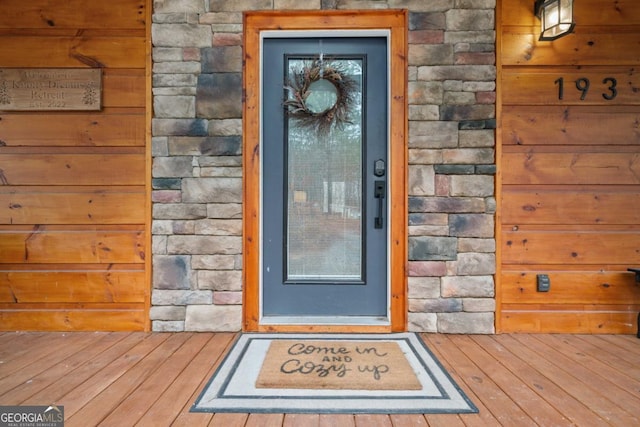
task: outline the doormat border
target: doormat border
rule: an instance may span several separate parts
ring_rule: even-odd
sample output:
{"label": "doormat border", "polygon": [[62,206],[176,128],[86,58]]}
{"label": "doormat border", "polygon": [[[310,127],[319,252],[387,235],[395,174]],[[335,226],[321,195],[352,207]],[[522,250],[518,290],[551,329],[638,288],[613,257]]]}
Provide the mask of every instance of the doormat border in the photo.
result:
{"label": "doormat border", "polygon": [[[415,413],[434,414],[463,413],[477,413],[478,409],[455,382],[420,338],[414,333],[384,334],[278,334],[246,333],[239,336],[200,394],[191,408],[191,412],[222,413],[311,413],[323,414],[354,413],[385,414]],[[407,351],[407,358],[415,369],[421,369],[418,375],[431,391],[425,390],[392,391],[388,390],[329,390],[307,389],[256,389],[253,382],[248,388],[243,382],[250,382],[262,366],[268,343],[272,340],[293,340],[311,340],[396,341]],[[262,360],[244,360],[245,355],[250,359],[252,354],[262,354]]]}

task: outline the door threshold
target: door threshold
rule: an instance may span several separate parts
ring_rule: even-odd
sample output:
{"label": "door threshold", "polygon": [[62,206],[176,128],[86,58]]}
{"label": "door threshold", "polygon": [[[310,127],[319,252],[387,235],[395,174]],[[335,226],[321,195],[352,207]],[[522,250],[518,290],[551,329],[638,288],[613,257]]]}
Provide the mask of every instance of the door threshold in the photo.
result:
{"label": "door threshold", "polygon": [[306,316],[302,317],[296,316],[266,316],[261,319],[260,325],[290,325],[295,326],[302,325],[333,326],[390,326],[390,322],[387,317],[369,316]]}

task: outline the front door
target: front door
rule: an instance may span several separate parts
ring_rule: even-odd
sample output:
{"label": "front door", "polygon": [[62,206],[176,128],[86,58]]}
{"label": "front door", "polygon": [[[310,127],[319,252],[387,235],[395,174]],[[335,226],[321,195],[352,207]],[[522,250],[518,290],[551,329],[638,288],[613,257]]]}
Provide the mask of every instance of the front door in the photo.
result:
{"label": "front door", "polygon": [[388,140],[387,37],[311,37],[307,38],[265,38],[262,53],[262,219],[261,307],[263,322],[310,323],[334,320],[349,323],[389,320],[388,247]]}

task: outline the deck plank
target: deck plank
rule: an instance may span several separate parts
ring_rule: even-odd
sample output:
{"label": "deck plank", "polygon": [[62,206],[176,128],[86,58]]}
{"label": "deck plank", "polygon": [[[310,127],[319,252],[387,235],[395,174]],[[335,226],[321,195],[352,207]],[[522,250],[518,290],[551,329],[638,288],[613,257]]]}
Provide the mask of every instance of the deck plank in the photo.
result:
{"label": "deck plank", "polygon": [[[625,372],[628,376],[636,379],[640,379],[640,367],[637,362],[639,357],[636,357],[634,363],[625,359],[626,352],[622,351],[615,347],[608,345],[596,345],[601,342],[586,337],[565,335],[564,338],[583,353],[588,354],[593,354],[598,355],[599,360],[620,371]],[[640,342],[637,344],[640,346]]]}
{"label": "deck plank", "polygon": [[250,414],[247,421],[245,427],[281,427],[283,424],[284,414]]}
{"label": "deck plank", "polygon": [[564,366],[556,364],[557,355],[553,350],[550,357],[543,349],[536,348],[531,336],[525,335],[504,336],[505,345],[513,347],[522,357],[526,357],[534,368],[547,377],[551,379],[569,394],[574,396],[582,402],[592,411],[606,421],[615,425],[634,425],[633,418],[619,408],[605,396],[601,395],[588,378],[586,383],[572,374],[575,364]]}
{"label": "deck plank", "polygon": [[147,354],[169,338],[169,334],[153,334],[146,336],[142,334],[135,345],[124,353],[119,355],[110,361],[104,360],[100,361],[108,363],[103,366],[98,366],[97,372],[89,379],[59,399],[59,400],[65,407],[65,417],[69,420],[77,412],[81,410],[84,406],[93,402],[99,402],[101,393],[113,387],[113,385],[121,376],[126,375],[128,371],[134,368]]}
{"label": "deck plank", "polygon": [[[439,350],[439,346],[429,346],[430,350],[443,365],[447,371],[456,382],[464,391],[468,397],[475,404],[479,411],[479,414],[463,414],[459,415],[460,419],[464,422],[466,427],[477,427],[500,426],[499,422],[483,404],[481,400],[475,395],[473,391],[466,387],[462,380],[455,370],[455,365],[449,363],[445,356]],[[422,336],[424,343],[428,343],[427,337],[430,335],[423,334]]]}
{"label": "deck plank", "polygon": [[[640,407],[640,397],[637,393],[626,391],[629,390],[637,390],[639,386],[638,382],[630,379],[624,374],[619,372],[605,364],[599,361],[599,357],[593,357],[579,352],[567,345],[565,341],[554,335],[551,335],[543,342],[538,339],[538,342],[545,346],[556,349],[556,359],[567,366],[574,365],[574,368],[570,371],[582,381],[590,381],[593,385],[597,387],[599,392],[610,399],[614,400],[617,406],[625,411],[629,408]],[[635,418],[635,423],[639,423],[640,419]]]}
{"label": "deck plank", "polygon": [[320,414],[319,421],[319,427],[355,427],[355,422],[354,415],[348,414]]}
{"label": "deck plank", "polygon": [[286,414],[284,418],[283,427],[297,427],[301,426],[308,427],[318,427],[320,422],[319,414]]}
{"label": "deck plank", "polygon": [[635,337],[623,336],[625,337],[602,335],[604,336],[596,336],[592,342],[596,345],[600,346],[608,351],[613,352],[628,362],[637,366],[637,362],[640,357],[640,340]]}
{"label": "deck plank", "polygon": [[519,381],[528,385],[531,389],[539,391],[540,398],[557,407],[562,413],[562,421],[567,420],[576,425],[608,425],[605,421],[594,413],[590,411],[588,407],[554,383],[552,378],[548,378],[528,364],[526,359],[519,358],[521,352],[512,350],[504,345],[492,336],[476,336],[472,338],[486,351],[493,355],[495,359],[509,368]]}
{"label": "deck plank", "polygon": [[[55,388],[59,390],[61,386],[65,381],[68,376],[75,376],[74,371],[91,359],[106,351],[119,341],[127,336],[123,334],[112,334],[111,333],[88,337],[92,340],[84,348],[78,349],[71,347],[73,351],[71,355],[60,362],[58,356],[53,360],[54,364],[43,370],[38,375],[34,375],[27,381],[8,391],[11,400],[22,402],[41,392],[46,389]],[[52,397],[48,394],[47,399]]]}
{"label": "deck plank", "polygon": [[175,419],[172,423],[168,424],[161,423],[159,426],[169,425],[172,427],[206,427],[211,425],[216,427],[219,425],[222,427],[222,424],[213,423],[214,414],[210,413],[199,413],[181,412]]}
{"label": "deck plank", "polygon": [[104,419],[111,414],[123,400],[127,399],[146,378],[170,355],[176,351],[191,335],[186,334],[173,334],[153,348],[149,348],[147,353],[129,369],[112,383],[110,387],[100,392],[96,399],[91,400],[76,411],[67,416],[65,406],[65,416],[69,420],[64,424],[72,427],[76,425],[80,427],[85,425],[87,419],[99,421],[105,425],[121,426],[122,424],[108,422]]}
{"label": "deck plank", "polygon": [[216,413],[213,417],[208,425],[210,427],[245,427],[249,414],[235,413]]}
{"label": "deck plank", "polygon": [[[92,339],[85,334],[64,334],[51,339],[48,343],[46,347],[35,353],[32,360],[30,357],[24,357],[20,360],[15,360],[11,365],[11,373],[0,380],[0,390],[5,391],[9,391],[18,386],[30,383],[36,377],[44,373],[58,362],[59,359],[65,359],[71,356],[78,351],[83,351],[85,347],[92,344]],[[0,396],[0,401],[3,400]]]}
{"label": "deck plank", "polygon": [[453,414],[429,414],[424,416],[425,417],[430,427],[465,427],[466,425],[462,420],[459,415]]}
{"label": "deck plank", "polygon": [[474,403],[481,402],[485,408],[480,409],[481,413],[486,414],[487,409],[500,424],[512,424],[522,426],[534,426],[535,422],[497,385],[485,374],[479,366],[460,351],[454,340],[446,335],[427,336],[430,347],[437,347],[439,352],[449,363],[453,372],[456,372],[460,379],[458,383],[462,388],[464,383],[475,395]]}
{"label": "deck plank", "polygon": [[47,337],[45,333],[32,338],[28,335],[24,336],[26,343],[22,343],[22,339],[12,346],[8,345],[6,350],[0,352],[2,355],[3,365],[11,363],[12,370],[6,369],[6,366],[0,369],[0,378],[4,379],[31,365],[38,365],[38,361],[45,359],[49,356],[64,348],[73,348],[67,345],[63,342],[79,338],[74,334],[70,335],[68,334],[56,333],[55,335]]}
{"label": "deck plank", "polygon": [[393,427],[425,427],[430,426],[426,419],[424,415],[420,414],[391,414],[390,417]]}
{"label": "deck plank", "polygon": [[389,415],[383,414],[356,414],[355,419],[356,427],[393,427]]}
{"label": "deck plank", "polygon": [[[22,360],[26,354],[30,355],[37,351],[37,347],[41,342],[45,347],[48,339],[46,333],[27,333],[19,332],[13,333],[5,332],[0,339],[4,346],[0,350],[0,360],[3,364],[12,362],[16,360]],[[3,374],[7,374],[11,371],[0,369],[0,378],[2,378]]]}
{"label": "deck plank", "polygon": [[206,334],[210,339],[198,354],[191,360],[187,367],[180,375],[151,406],[138,422],[138,426],[155,427],[164,423],[173,421],[181,411],[188,411],[199,393],[211,376],[213,371],[219,364],[236,334],[226,333],[218,333],[216,334]]}
{"label": "deck plank", "polygon": [[474,362],[482,369],[485,374],[503,390],[509,389],[509,397],[520,405],[526,414],[539,425],[552,425],[559,420],[566,424],[567,421],[557,409],[545,401],[540,399],[540,397],[534,390],[527,386],[517,387],[512,387],[512,385],[519,382],[519,379],[505,367],[501,364],[499,360],[479,346],[469,336],[457,336],[452,338],[461,351],[469,357],[473,357]]}
{"label": "deck plank", "polygon": [[[92,382],[91,378],[99,374],[100,370],[109,364],[116,358],[121,356],[140,343],[142,334],[117,333],[116,335],[121,339],[108,349],[92,359],[88,358],[82,365],[69,372],[57,381],[38,392],[20,403],[24,405],[34,404],[34,405],[49,401],[60,404],[64,396],[72,392],[77,389],[83,389],[85,381]],[[84,389],[87,393],[87,397],[92,398],[91,389]],[[64,363],[63,359],[60,363]]]}
{"label": "deck plank", "polygon": [[144,414],[157,400],[160,396],[173,382],[188,364],[209,340],[210,336],[198,334],[188,336],[190,337],[172,354],[168,356],[156,370],[145,379],[143,383],[118,406],[115,408],[103,422],[107,425],[121,426],[136,423]]}
{"label": "deck plank", "polygon": [[[546,345],[551,345],[569,359],[578,364],[585,367],[596,375],[600,376],[604,380],[621,389],[621,391],[630,390],[640,390],[640,380],[634,379],[640,377],[640,367],[621,370],[617,369],[604,361],[599,353],[597,358],[588,354],[576,347],[575,340],[571,340],[571,337],[561,337],[551,336],[549,342],[545,339]],[[640,400],[635,404],[640,406]],[[637,395],[632,397],[640,399]],[[630,376],[631,373],[635,378]]]}
{"label": "deck plank", "polygon": [[[44,333],[0,333],[0,386],[0,403],[9,405],[54,403],[65,406],[66,426],[87,425],[113,426],[134,425],[142,427],[189,426],[251,427],[256,426],[303,427],[387,427],[454,426],[479,427],[505,425],[555,425],[623,426],[640,424],[640,391],[639,343],[634,336],[548,335],[507,334],[478,336],[422,334],[422,339],[481,412],[477,414],[268,414],[190,413],[191,407],[228,351],[237,333],[76,333],[72,334]],[[18,378],[25,380],[23,384],[15,384]]]}

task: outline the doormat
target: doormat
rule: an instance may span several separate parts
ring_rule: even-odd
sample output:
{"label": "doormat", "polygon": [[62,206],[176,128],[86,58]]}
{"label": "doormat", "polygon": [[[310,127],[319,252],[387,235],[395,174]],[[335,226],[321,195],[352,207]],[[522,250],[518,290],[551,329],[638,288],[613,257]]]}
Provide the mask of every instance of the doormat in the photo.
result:
{"label": "doormat", "polygon": [[368,390],[419,390],[423,388],[397,342],[382,341],[374,342],[348,341],[344,342],[326,341],[277,340],[271,342],[256,383],[256,388],[345,389]]}
{"label": "doormat", "polygon": [[241,334],[191,408],[191,412],[289,413],[477,413],[477,408],[451,378],[417,335],[412,333],[392,334]]}

